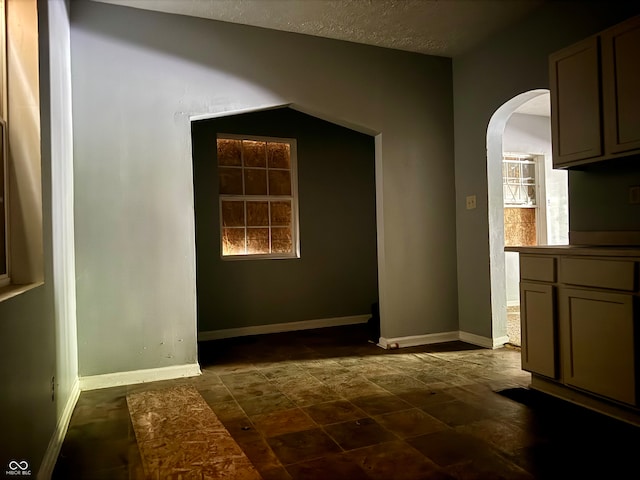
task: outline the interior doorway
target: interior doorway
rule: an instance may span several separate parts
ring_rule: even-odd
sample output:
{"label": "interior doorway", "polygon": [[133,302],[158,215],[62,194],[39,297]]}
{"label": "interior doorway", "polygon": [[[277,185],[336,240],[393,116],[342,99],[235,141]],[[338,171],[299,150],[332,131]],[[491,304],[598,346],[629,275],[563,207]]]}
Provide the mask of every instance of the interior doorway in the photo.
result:
{"label": "interior doorway", "polygon": [[519,258],[517,253],[504,252],[505,245],[520,246],[568,244],[568,202],[567,171],[552,169],[552,158],[549,91],[540,89],[524,93],[515,97],[507,102],[495,112],[489,124],[487,138],[488,166],[492,304],[493,315],[492,322],[494,336],[513,346],[520,346],[519,289]]}

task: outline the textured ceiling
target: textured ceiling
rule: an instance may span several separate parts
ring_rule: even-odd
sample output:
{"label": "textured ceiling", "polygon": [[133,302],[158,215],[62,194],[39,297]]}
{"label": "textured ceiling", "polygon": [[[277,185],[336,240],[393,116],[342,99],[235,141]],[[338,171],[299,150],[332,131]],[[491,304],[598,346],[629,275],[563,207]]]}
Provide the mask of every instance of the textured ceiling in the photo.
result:
{"label": "textured ceiling", "polygon": [[426,54],[451,57],[464,53],[494,32],[525,15],[542,4],[545,0],[93,0],[101,2],[198,17],[336,39]]}

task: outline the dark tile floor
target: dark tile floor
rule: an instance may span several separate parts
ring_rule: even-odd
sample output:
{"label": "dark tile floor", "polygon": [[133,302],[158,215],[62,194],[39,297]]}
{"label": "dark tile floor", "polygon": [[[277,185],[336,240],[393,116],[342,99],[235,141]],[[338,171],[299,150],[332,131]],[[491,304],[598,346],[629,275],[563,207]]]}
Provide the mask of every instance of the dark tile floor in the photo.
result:
{"label": "dark tile floor", "polygon": [[[265,479],[369,480],[472,479],[640,478],[637,456],[640,451],[640,429],[525,389],[531,377],[520,369],[520,351],[509,347],[490,351],[459,342],[387,351],[367,342],[366,326],[353,326],[202,343],[199,348],[203,376],[84,392],[78,402],[54,472],[53,479],[144,479],[142,463],[126,404],[126,394],[184,384],[194,385]],[[518,394],[507,397],[502,390]]]}

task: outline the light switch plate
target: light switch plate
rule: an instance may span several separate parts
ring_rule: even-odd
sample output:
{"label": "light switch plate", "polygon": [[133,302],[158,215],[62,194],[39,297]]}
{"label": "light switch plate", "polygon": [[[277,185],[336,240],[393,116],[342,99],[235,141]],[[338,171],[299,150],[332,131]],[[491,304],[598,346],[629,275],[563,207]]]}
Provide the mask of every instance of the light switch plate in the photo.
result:
{"label": "light switch plate", "polygon": [[629,204],[640,204],[640,186],[632,186],[630,187],[629,188]]}
{"label": "light switch plate", "polygon": [[471,195],[466,197],[466,209],[470,210],[471,209],[475,209],[476,207],[476,197],[475,195]]}

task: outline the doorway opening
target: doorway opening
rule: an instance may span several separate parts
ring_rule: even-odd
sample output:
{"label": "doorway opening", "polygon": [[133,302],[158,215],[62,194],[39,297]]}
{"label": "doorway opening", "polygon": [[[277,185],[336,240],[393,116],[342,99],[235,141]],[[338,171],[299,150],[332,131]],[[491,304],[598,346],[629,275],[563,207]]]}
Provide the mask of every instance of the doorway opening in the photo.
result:
{"label": "doorway opening", "polygon": [[487,158],[489,193],[489,215],[491,270],[492,324],[494,343],[497,336],[503,344],[520,347],[519,286],[519,253],[504,252],[504,246],[525,246],[568,244],[568,180],[566,171],[552,169],[552,159],[549,91],[540,89],[521,94],[508,101],[495,112],[489,124],[487,136]]}
{"label": "doorway opening", "polygon": [[200,341],[365,323],[371,318],[372,305],[378,303],[376,176],[376,147],[374,137],[284,106],[192,121],[193,170],[196,229],[198,336]]}

